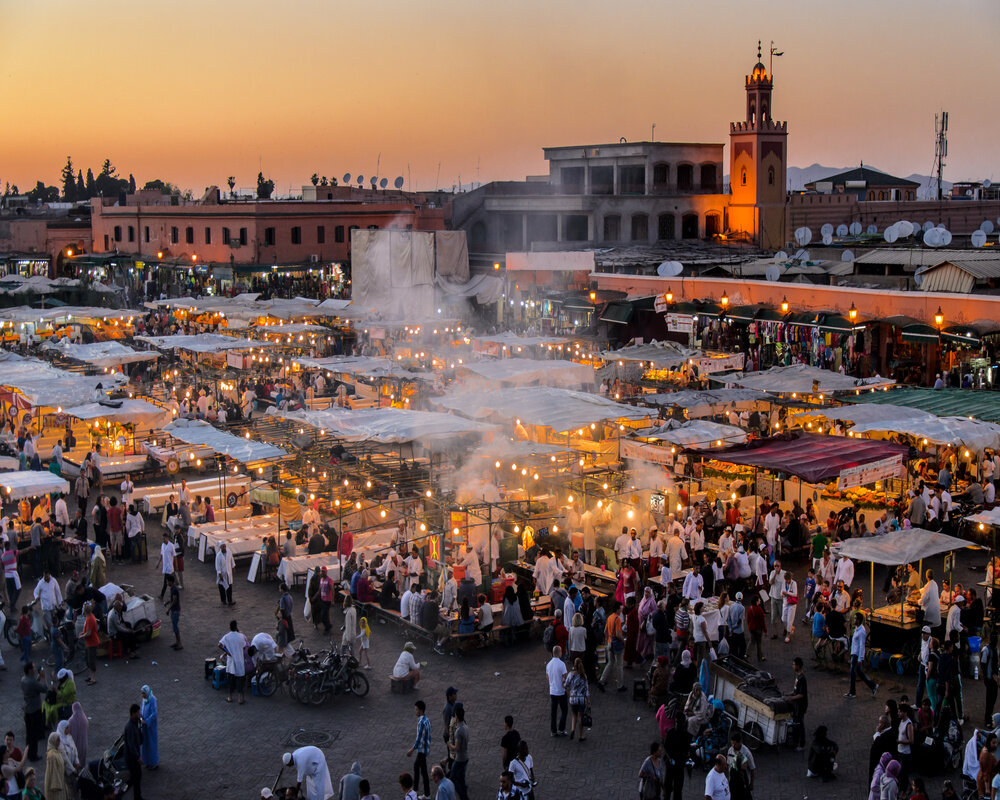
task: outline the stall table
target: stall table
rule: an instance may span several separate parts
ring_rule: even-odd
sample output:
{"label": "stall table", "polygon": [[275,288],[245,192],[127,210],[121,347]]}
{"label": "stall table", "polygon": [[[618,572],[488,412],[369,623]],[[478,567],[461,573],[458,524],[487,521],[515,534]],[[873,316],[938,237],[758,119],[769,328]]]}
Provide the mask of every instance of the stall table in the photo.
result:
{"label": "stall table", "polygon": [[[307,576],[311,571],[326,566],[328,570],[329,577],[335,582],[339,581],[340,569],[340,556],[336,553],[324,553],[320,554],[290,557],[282,559],[277,569],[277,577],[290,586],[295,585],[303,576]],[[256,572],[252,566],[249,580],[256,581]]]}

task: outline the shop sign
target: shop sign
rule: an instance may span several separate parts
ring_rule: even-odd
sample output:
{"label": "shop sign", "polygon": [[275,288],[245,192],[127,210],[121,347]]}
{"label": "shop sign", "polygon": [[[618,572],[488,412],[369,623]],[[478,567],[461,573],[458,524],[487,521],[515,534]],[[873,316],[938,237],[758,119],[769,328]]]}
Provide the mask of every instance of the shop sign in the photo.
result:
{"label": "shop sign", "polygon": [[842,491],[847,489],[871,484],[887,478],[898,478],[903,476],[902,453],[888,458],[862,465],[847,468],[841,471],[838,480],[838,490]]}
{"label": "shop sign", "polygon": [[663,493],[657,492],[653,492],[650,496],[650,513],[661,515],[665,513],[666,505],[666,499]]}
{"label": "shop sign", "polygon": [[668,465],[673,462],[673,455],[669,448],[632,441],[621,441],[621,457],[655,464]]}
{"label": "shop sign", "polygon": [[244,357],[242,353],[235,351],[227,351],[226,356],[226,362],[228,367],[242,370],[244,367]]}
{"label": "shop sign", "polygon": [[675,314],[671,313],[665,315],[668,331],[682,333],[692,333],[694,329],[694,316],[685,314]]}
{"label": "shop sign", "polygon": [[742,353],[737,353],[724,357],[703,357],[698,360],[698,367],[699,375],[705,375],[722,371],[743,370],[745,355]]}
{"label": "shop sign", "polygon": [[655,297],[654,302],[654,310],[658,313],[666,313],[669,306],[669,304],[664,293]]}

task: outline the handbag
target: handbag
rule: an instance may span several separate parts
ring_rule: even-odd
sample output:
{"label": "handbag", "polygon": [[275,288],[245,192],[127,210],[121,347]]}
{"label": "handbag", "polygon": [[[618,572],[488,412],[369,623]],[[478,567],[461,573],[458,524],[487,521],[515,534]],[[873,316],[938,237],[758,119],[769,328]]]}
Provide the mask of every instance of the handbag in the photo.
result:
{"label": "handbag", "polygon": [[611,644],[610,648],[612,653],[616,654],[624,652],[625,648],[625,642],[623,638],[617,637],[612,637]]}
{"label": "handbag", "polygon": [[593,725],[592,709],[590,701],[588,700],[582,715],[582,725],[584,728],[591,729]]}

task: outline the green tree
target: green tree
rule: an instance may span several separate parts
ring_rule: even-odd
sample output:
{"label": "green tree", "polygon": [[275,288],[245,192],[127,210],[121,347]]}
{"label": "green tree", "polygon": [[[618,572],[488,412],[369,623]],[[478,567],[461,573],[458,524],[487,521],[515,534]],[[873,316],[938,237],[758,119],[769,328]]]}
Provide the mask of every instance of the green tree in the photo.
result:
{"label": "green tree", "polygon": [[273,193],[274,189],[274,184],[273,180],[264,178],[262,172],[259,172],[257,178],[257,199],[269,199]]}
{"label": "green tree", "polygon": [[76,200],[79,201],[87,199],[87,194],[86,187],[83,176],[82,170],[78,170],[76,181]]}
{"label": "green tree", "polygon": [[34,188],[28,192],[28,198],[31,203],[42,203],[57,202],[60,196],[58,187],[52,186],[46,186],[43,182],[39,180]]}
{"label": "green tree", "polygon": [[62,183],[62,197],[65,202],[74,202],[76,199],[76,181],[71,157],[67,155],[67,161],[61,173]]}
{"label": "green tree", "polygon": [[230,191],[230,195],[232,196],[235,186],[236,180],[234,176],[228,176],[226,181]]}
{"label": "green tree", "polygon": [[101,175],[107,176],[112,178],[117,177],[117,170],[112,164],[109,158],[106,158],[102,165]]}
{"label": "green tree", "polygon": [[171,184],[160,179],[154,179],[146,182],[142,188],[144,190],[159,191],[163,194],[177,194],[177,188]]}
{"label": "green tree", "polygon": [[319,177],[317,173],[313,173],[310,179],[312,184],[314,187],[318,185],[320,181]]}
{"label": "green tree", "polygon": [[328,186],[329,184],[327,176],[322,176],[320,183],[321,186]]}
{"label": "green tree", "polygon": [[88,199],[96,197],[99,194],[96,186],[96,181],[92,169],[88,168],[86,179],[86,194]]}

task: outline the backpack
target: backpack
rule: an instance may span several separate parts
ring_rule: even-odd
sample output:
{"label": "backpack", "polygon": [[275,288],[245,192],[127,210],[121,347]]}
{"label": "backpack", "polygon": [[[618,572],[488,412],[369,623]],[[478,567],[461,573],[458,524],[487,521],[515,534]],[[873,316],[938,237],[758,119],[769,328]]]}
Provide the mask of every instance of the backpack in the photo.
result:
{"label": "backpack", "polygon": [[542,636],[542,642],[546,649],[546,650],[551,652],[555,644],[555,625],[554,623],[547,626],[544,630]]}

